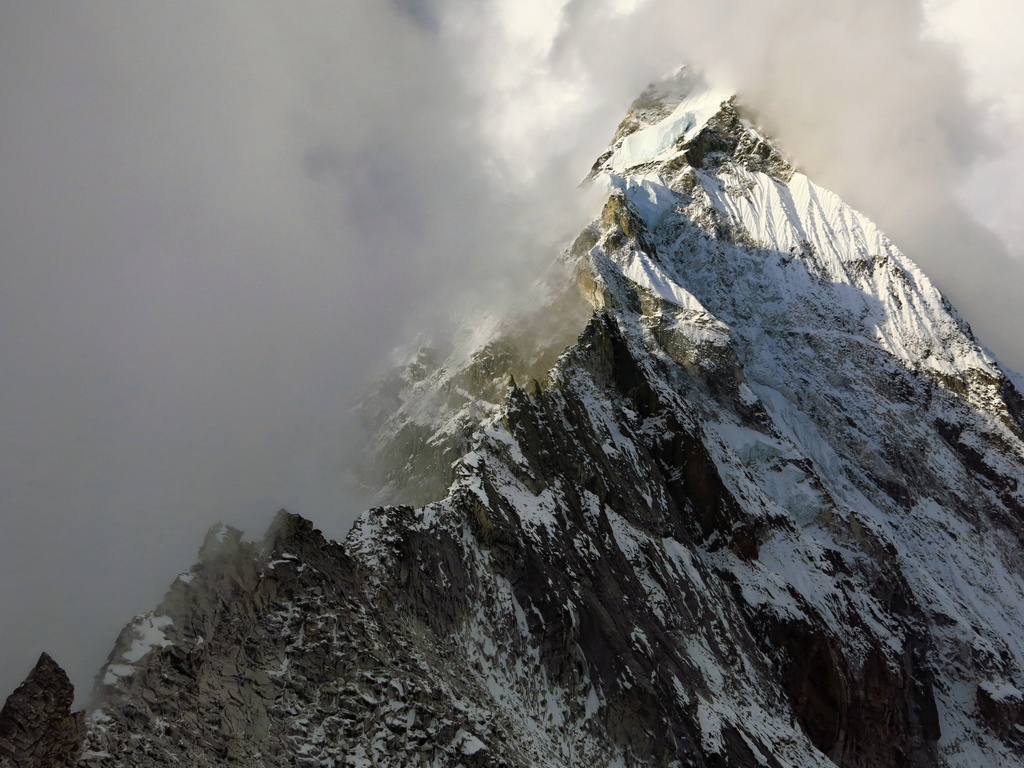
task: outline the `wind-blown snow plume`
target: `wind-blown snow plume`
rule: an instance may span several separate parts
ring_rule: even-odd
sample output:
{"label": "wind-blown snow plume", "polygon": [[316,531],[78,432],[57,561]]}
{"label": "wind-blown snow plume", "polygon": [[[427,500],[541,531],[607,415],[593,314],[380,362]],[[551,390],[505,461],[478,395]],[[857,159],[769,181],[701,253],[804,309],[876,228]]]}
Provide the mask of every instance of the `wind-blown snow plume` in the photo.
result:
{"label": "wind-blown snow plume", "polygon": [[[133,7],[100,1],[55,12],[44,2],[6,8],[0,36],[0,156],[6,175],[0,194],[0,431],[6,436],[0,457],[4,639],[1,687],[10,689],[43,647],[53,651],[81,688],[123,619],[153,602],[179,563],[188,562],[203,528],[218,517],[255,531],[279,505],[312,516],[331,535],[341,534],[360,506],[343,488],[349,398],[386,350],[405,339],[429,309],[465,297],[493,307],[516,300],[560,233],[574,231],[579,202],[573,188],[606,144],[624,107],[648,82],[686,61],[739,90],[800,165],[877,219],[938,282],[1011,365],[1024,368],[1024,350],[1012,327],[1023,281],[999,243],[959,207],[956,196],[989,144],[952,50],[922,36],[925,21],[918,2],[881,2],[597,0],[532,1],[408,0],[304,3],[302,11],[272,1],[223,6],[187,2]],[[999,202],[1009,210],[1022,196],[1012,191]]]}

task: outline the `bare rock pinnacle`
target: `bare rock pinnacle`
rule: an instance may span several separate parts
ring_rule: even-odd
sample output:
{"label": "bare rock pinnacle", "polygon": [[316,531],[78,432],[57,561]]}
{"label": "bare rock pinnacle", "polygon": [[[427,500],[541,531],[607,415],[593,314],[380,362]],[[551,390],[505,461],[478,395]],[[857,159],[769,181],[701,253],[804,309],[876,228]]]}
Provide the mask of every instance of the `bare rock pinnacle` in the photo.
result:
{"label": "bare rock pinnacle", "polygon": [[85,735],[84,712],[71,712],[75,689],[63,669],[47,654],[43,653],[26,679],[8,698],[0,714],[0,768],[57,768],[73,765],[80,754]]}

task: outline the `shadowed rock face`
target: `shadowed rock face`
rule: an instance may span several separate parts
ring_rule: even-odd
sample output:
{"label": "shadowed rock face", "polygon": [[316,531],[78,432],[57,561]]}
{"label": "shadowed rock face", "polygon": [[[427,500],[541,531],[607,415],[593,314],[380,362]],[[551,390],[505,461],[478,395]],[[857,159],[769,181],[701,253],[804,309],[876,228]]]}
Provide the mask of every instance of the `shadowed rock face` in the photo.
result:
{"label": "shadowed rock face", "polygon": [[8,698],[0,714],[0,765],[4,768],[61,768],[75,764],[81,752],[85,735],[84,712],[71,712],[75,691],[65,672],[44,652],[26,679]]}

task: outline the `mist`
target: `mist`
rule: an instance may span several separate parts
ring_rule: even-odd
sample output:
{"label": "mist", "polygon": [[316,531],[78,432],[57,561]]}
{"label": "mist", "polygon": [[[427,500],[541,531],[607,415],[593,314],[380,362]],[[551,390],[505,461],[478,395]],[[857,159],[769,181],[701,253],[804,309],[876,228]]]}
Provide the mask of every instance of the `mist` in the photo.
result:
{"label": "mist", "polygon": [[0,162],[5,173],[0,195],[0,432],[2,616],[0,691],[11,691],[45,649],[65,667],[82,695],[126,620],[155,606],[175,575],[191,566],[205,529],[220,520],[258,537],[281,506],[311,518],[328,535],[339,539],[369,501],[347,472],[362,439],[352,406],[395,347],[442,323],[453,306],[462,318],[529,300],[526,285],[589,214],[575,187],[607,143],[629,103],[647,83],[687,61],[738,91],[802,169],[867,213],[938,283],[1003,361],[1024,370],[1024,342],[1017,330],[1024,283],[1016,226],[1024,189],[999,158],[1020,158],[1021,123],[986,68],[969,57],[986,33],[958,37],[957,3],[866,0],[820,4],[804,0],[722,2],[530,0],[515,4],[459,0],[328,3],[217,5],[189,2],[144,5],[96,0],[88,4],[6,2],[0,36]]}

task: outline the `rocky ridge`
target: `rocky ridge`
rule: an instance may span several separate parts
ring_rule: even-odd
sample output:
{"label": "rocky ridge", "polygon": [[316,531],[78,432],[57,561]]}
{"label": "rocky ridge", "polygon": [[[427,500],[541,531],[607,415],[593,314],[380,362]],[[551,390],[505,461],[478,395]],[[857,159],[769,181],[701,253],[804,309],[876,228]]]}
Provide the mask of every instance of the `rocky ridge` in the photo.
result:
{"label": "rocky ridge", "polygon": [[728,95],[700,90],[687,78],[649,90],[634,106],[590,177],[608,189],[607,204],[562,257],[591,310],[579,336],[553,363],[500,328],[441,359],[422,354],[399,372],[389,410],[378,402],[379,450],[400,458],[386,479],[400,495],[404,472],[420,506],[381,506],[363,515],[343,543],[328,542],[305,520],[282,512],[260,543],[224,527],[210,531],[194,568],[178,577],[163,603],[125,628],[98,679],[80,765],[768,766],[1024,765],[1024,396],[925,276],[864,217],[799,173]]}

